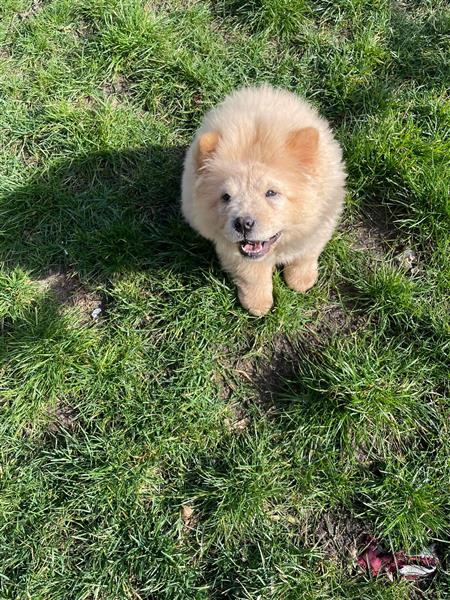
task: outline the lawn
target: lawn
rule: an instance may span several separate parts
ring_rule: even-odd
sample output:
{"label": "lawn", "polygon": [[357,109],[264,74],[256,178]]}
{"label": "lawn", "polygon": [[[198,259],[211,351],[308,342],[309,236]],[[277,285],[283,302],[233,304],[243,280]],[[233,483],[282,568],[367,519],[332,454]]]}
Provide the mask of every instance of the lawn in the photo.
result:
{"label": "lawn", "polygon": [[[450,484],[449,314],[450,54],[450,9],[447,1],[323,0],[2,0],[0,8],[0,407],[0,598],[40,600],[104,599],[179,600],[247,599],[252,600],[449,598]],[[265,81],[295,91],[310,100],[330,121],[344,149],[349,174],[346,207],[341,224],[321,258],[319,283],[304,296],[289,290],[276,273],[274,308],[266,318],[251,317],[239,306],[233,285],[221,270],[211,245],[188,228],[179,214],[179,192],[183,153],[205,111],[236,87]],[[417,552],[433,544],[442,564],[435,576],[419,582],[370,577],[354,565],[364,534],[376,536],[387,549]]]}

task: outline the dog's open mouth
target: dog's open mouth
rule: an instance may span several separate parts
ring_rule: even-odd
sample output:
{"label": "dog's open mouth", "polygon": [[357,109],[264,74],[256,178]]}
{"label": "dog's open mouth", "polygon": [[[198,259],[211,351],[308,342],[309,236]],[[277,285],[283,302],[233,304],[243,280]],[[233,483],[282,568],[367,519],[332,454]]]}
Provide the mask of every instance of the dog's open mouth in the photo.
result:
{"label": "dog's open mouth", "polygon": [[267,240],[262,241],[248,240],[244,240],[239,243],[239,247],[241,254],[246,257],[254,259],[262,257],[266,255],[269,251],[272,245],[280,238],[281,232],[279,232]]}

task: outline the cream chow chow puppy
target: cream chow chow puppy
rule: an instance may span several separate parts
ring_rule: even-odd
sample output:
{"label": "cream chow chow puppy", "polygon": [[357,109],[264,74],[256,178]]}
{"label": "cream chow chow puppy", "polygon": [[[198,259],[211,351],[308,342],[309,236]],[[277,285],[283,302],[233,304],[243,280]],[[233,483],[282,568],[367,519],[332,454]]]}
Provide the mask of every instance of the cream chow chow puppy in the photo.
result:
{"label": "cream chow chow puppy", "polygon": [[260,316],[266,314],[272,306],[272,276],[276,265],[283,265],[285,282],[295,291],[304,292],[314,285],[318,276],[318,257],[332,234],[342,209],[345,190],[345,170],[340,146],[334,138],[327,122],[307,103],[292,93],[267,86],[237,90],[206,115],[186,155],[182,180],[182,211],[189,224],[203,236],[213,242],[222,265],[237,285],[240,302],[250,313]]}

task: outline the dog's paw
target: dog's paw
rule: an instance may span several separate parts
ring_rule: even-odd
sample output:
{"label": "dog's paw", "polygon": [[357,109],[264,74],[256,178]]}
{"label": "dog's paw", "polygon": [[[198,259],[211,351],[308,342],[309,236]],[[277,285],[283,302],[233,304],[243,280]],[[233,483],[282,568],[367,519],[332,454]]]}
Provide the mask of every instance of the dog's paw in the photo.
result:
{"label": "dog's paw", "polygon": [[272,308],[273,302],[272,302],[255,306],[250,306],[246,307],[249,313],[255,316],[261,317],[266,315],[270,310]]}
{"label": "dog's paw", "polygon": [[273,303],[272,297],[262,298],[257,299],[247,296],[242,295],[244,294],[239,294],[239,299],[242,306],[244,308],[252,315],[260,317],[265,315],[269,312],[272,307]]}
{"label": "dog's paw", "polygon": [[285,267],[284,274],[285,281],[290,288],[298,292],[303,293],[313,287],[318,278],[318,269],[316,264],[311,264],[307,265],[289,265]]}

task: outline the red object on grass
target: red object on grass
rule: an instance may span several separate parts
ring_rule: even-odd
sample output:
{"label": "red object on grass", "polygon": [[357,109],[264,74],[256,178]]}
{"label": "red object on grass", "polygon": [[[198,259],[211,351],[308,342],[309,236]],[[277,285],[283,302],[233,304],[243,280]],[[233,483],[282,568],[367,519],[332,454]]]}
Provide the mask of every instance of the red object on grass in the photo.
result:
{"label": "red object on grass", "polygon": [[364,570],[368,571],[375,577],[382,573],[386,573],[392,580],[395,574],[409,580],[415,580],[421,577],[432,575],[436,570],[439,560],[435,554],[428,551],[418,555],[408,555],[401,551],[395,553],[386,551],[382,548],[376,539],[368,536],[364,550],[357,558],[358,565]]}

